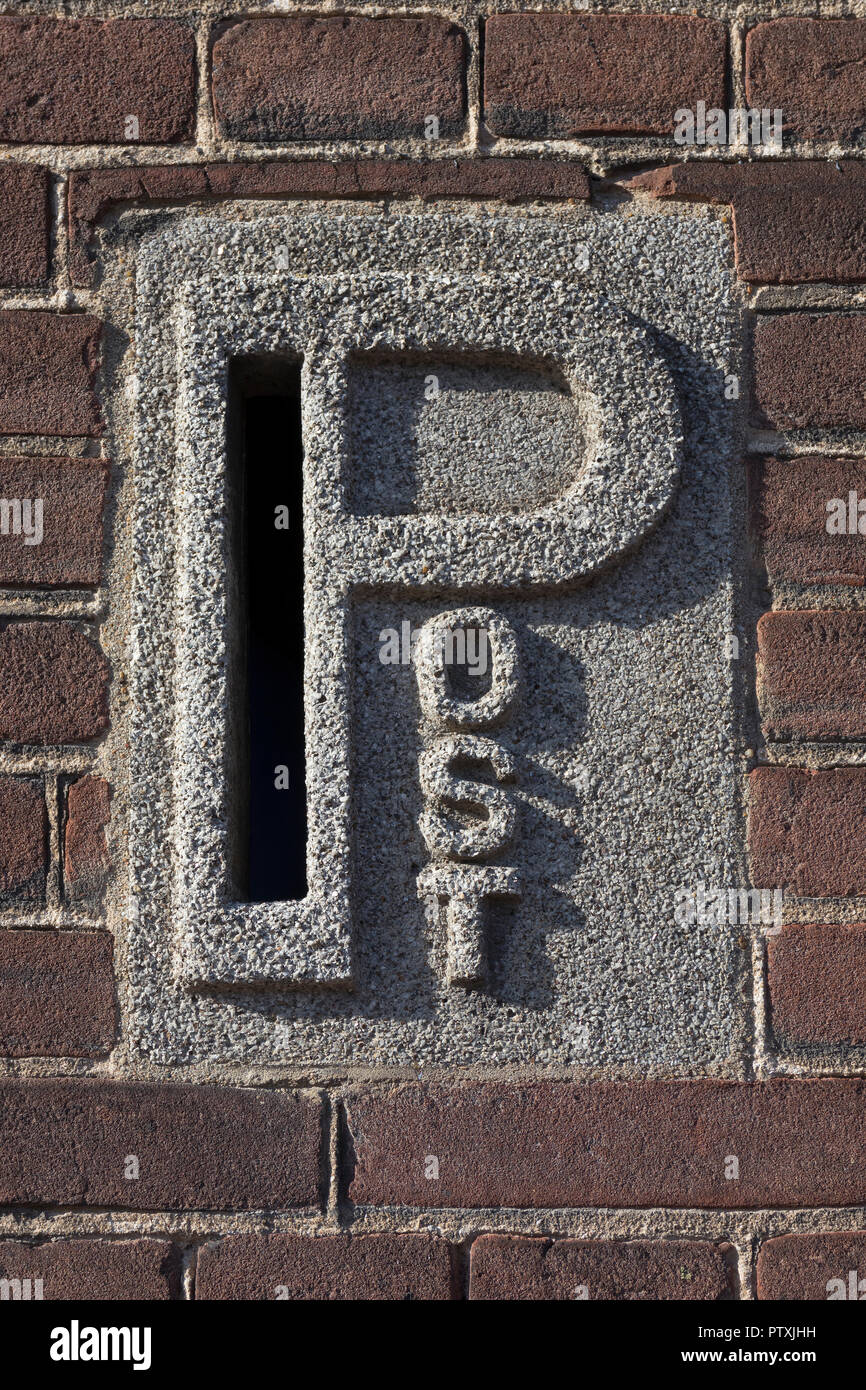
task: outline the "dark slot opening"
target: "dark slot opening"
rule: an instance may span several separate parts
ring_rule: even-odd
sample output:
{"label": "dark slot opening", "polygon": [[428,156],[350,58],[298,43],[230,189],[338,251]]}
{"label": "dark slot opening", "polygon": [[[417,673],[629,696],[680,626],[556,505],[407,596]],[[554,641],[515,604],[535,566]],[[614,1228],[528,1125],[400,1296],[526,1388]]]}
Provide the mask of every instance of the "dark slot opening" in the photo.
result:
{"label": "dark slot opening", "polygon": [[301,899],[307,892],[306,852],[307,828],[303,693],[303,446],[301,428],[300,361],[279,358],[241,360],[233,364],[230,386],[230,445],[234,464],[230,494],[230,549],[237,560],[230,584],[230,719],[229,742],[230,891],[236,901],[269,902]]}

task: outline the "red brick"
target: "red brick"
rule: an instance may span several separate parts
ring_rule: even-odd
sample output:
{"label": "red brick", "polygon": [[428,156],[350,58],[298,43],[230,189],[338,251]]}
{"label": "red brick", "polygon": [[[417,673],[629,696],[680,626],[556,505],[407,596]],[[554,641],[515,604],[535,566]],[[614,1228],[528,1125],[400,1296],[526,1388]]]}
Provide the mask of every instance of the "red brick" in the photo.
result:
{"label": "red brick", "polygon": [[458,26],[438,17],[407,18],[323,17],[299,16],[251,19],[231,23],[213,45],[213,101],[222,134],[241,141],[313,141],[343,139],[386,139],[425,136],[425,121],[430,115],[439,119],[439,136],[452,136],[462,131],[465,119],[465,38]]}
{"label": "red brick", "polygon": [[866,737],[866,613],[855,611],[820,611],[798,610],[766,613],[758,623],[758,691],[763,731],[767,739],[813,738],[817,739]]}
{"label": "red brick", "polygon": [[780,164],[760,161],[732,164],[697,161],[646,171],[626,181],[626,188],[647,192],[658,198],[729,204],[733,207],[737,272],[742,280],[752,283],[860,282],[866,280],[866,165],[858,161],[804,161]]}
{"label": "red brick", "polygon": [[695,107],[699,99],[711,106],[725,106],[726,27],[712,20],[678,16],[529,14],[491,16],[485,28],[484,97],[486,123],[496,135],[535,139],[566,138],[585,133],[656,133],[673,137],[675,110]]}
{"label": "red brick", "polygon": [[109,1053],[114,1043],[116,1023],[111,937],[107,933],[6,930],[0,932],[0,1053],[7,1056],[97,1056]]}
{"label": "red brick", "polygon": [[450,1248],[446,1241],[421,1235],[304,1236],[283,1235],[239,1236],[204,1246],[199,1252],[196,1279],[196,1300],[274,1301],[279,1287],[281,1299],[324,1301],[346,1300],[429,1301],[449,1300],[457,1295]]}
{"label": "red brick", "polygon": [[866,579],[866,543],[859,534],[828,534],[828,504],[837,498],[847,503],[851,490],[866,501],[866,459],[831,458],[811,456],[786,459],[766,457],[749,460],[750,526],[755,542],[756,559],[765,566],[771,577],[805,583],[862,585]]}
{"label": "red brick", "polygon": [[768,974],[773,1026],[777,1038],[784,1043],[844,1045],[866,1043],[866,925],[805,925],[791,924],[783,928],[781,935],[770,939]]}
{"label": "red brick", "polygon": [[46,169],[35,166],[3,164],[0,168],[0,284],[12,287],[31,287],[44,285],[49,273],[49,234],[48,175]]}
{"label": "red brick", "polygon": [[866,20],[788,18],[763,23],[748,31],[746,42],[746,100],[752,108],[782,108],[784,130],[799,139],[851,141],[866,129],[866,97],[863,75],[866,64]]}
{"label": "red brick", "polygon": [[91,436],[101,432],[101,420],[93,387],[102,324],[96,319],[79,314],[59,315],[46,311],[0,311],[0,434],[26,434],[72,436]]}
{"label": "red brick", "polygon": [[111,796],[109,784],[104,778],[87,774],[70,785],[67,795],[67,815],[64,837],[64,888],[67,897],[74,901],[98,902],[102,896],[110,866],[110,858],[105,831],[111,815],[110,806]]}
{"label": "red brick", "polygon": [[760,1247],[757,1263],[757,1290],[759,1299],[782,1301],[828,1301],[832,1292],[838,1299],[840,1292],[837,1285],[827,1288],[831,1280],[843,1280],[846,1299],[850,1294],[850,1271],[856,1271],[858,1279],[857,1299],[861,1302],[866,1293],[866,1283],[861,1290],[858,1282],[866,1277],[866,1232],[829,1232],[819,1233],[790,1234],[768,1240]]}
{"label": "red brick", "polygon": [[297,160],[280,163],[180,165],[72,171],[69,186],[69,230],[71,275],[75,284],[90,285],[94,278],[94,232],[99,219],[120,202],[167,203],[190,199],[249,198],[359,198],[484,199],[513,201],[589,199],[590,181],[581,165],[569,161],[489,157],[454,160]]}
{"label": "red brick", "polygon": [[31,1280],[31,1298],[35,1297],[35,1279],[42,1279],[41,1296],[44,1301],[77,1300],[107,1300],[156,1301],[179,1298],[181,1290],[181,1251],[167,1241],[153,1239],[109,1240],[95,1239],[57,1239],[38,1244],[17,1240],[0,1241],[0,1279]]}
{"label": "red brick", "polygon": [[[205,1085],[142,1084],[76,1079],[39,1079],[0,1079],[0,1202],[4,1205],[63,1205],[134,1210],[260,1210],[318,1206],[319,1200],[320,1110],[319,1101],[299,1093]],[[124,1177],[129,1155],[138,1157],[139,1179]]]}
{"label": "red brick", "polygon": [[785,888],[804,896],[848,896],[866,893],[866,768],[851,767],[813,772],[783,767],[760,767],[750,774],[749,848],[751,857],[753,885],[760,888]]}
{"label": "red brick", "polygon": [[475,1300],[628,1300],[632,1301],[691,1300],[714,1301],[731,1297],[731,1276],[724,1247],[700,1241],[641,1241],[623,1242],[541,1238],[490,1234],[479,1237],[471,1246],[469,1299]]}
{"label": "red brick", "polygon": [[15,903],[40,902],[44,897],[47,860],[47,817],[42,783],[35,779],[0,776],[0,903],[6,906]]}
{"label": "red brick", "polygon": [[[356,1161],[348,1197],[359,1206],[407,1205],[430,1208],[656,1207],[744,1208],[857,1205],[866,1197],[866,1081],[856,1077],[747,1083],[701,1080],[694,1081],[483,1083],[456,1085],[406,1083],[356,1092],[346,1105]],[[739,1158],[739,1180],[725,1179],[726,1158]],[[427,1179],[428,1155],[438,1158],[439,1180]]]}
{"label": "red brick", "polygon": [[58,744],[92,740],[103,733],[108,723],[108,663],[96,644],[70,624],[49,622],[12,622],[0,634],[0,739],[19,743]]}
{"label": "red brick", "polygon": [[819,314],[794,313],[758,319],[754,339],[754,386],[755,424],[786,429],[812,427],[837,428],[866,428],[866,315],[829,313]]}
{"label": "red brick", "polygon": [[[0,457],[0,499],[30,501],[32,509],[39,498],[42,503],[42,540],[37,544],[28,544],[14,510],[5,518],[0,501],[0,529],[6,521],[7,534],[0,530],[0,584],[14,586],[96,586],[100,583],[102,567],[102,521],[109,466],[106,461],[90,458]],[[37,519],[34,509],[30,512],[30,533]]]}
{"label": "red brick", "polygon": [[[109,20],[0,17],[0,142],[67,144],[104,143],[159,143],[190,139],[195,97],[195,43],[193,30],[185,24],[162,20],[130,19]],[[126,119],[131,115],[139,118],[138,136],[126,134]]]}

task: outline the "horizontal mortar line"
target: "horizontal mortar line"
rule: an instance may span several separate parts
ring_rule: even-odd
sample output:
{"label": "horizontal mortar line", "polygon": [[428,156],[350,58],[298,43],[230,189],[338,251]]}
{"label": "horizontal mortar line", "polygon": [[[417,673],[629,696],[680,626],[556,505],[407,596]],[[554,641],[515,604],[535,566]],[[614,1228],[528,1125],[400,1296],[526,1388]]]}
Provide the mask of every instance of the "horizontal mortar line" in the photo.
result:
{"label": "horizontal mortar line", "polygon": [[25,772],[41,773],[54,771],[62,772],[94,771],[95,753],[90,750],[72,750],[65,752],[52,748],[35,747],[24,749],[20,752],[0,749],[0,772],[20,773]]}
{"label": "horizontal mortar line", "polygon": [[597,133],[565,138],[531,139],[496,135],[484,130],[485,144],[476,143],[468,126],[462,137],[432,141],[419,134],[384,140],[283,141],[242,143],[216,135],[203,149],[194,144],[132,144],[126,143],[77,145],[0,142],[0,158],[4,163],[45,167],[58,178],[77,172],[133,170],[154,165],[165,167],[202,166],[208,163],[249,164],[270,162],[341,162],[478,159],[527,157],[535,161],[562,160],[586,163],[598,177],[615,176],[635,164],[725,164],[748,158],[752,164],[797,164],[807,161],[864,161],[866,145],[799,142],[776,153],[740,143],[722,146],[683,146],[664,136]]}
{"label": "horizontal mortar line", "polygon": [[[452,161],[456,159],[475,162],[503,157],[504,147],[508,157],[525,154],[537,160],[537,153],[546,153],[543,142],[533,149],[516,141],[503,141],[482,145],[474,144],[468,129],[463,138],[428,140],[421,135],[389,140],[310,142],[251,142],[246,146],[219,139],[212,142],[206,159],[190,160],[189,163],[225,163],[237,165],[276,162],[287,164],[312,162],[327,163],[342,162],[349,163],[380,162],[395,163]],[[573,152],[585,147],[574,141],[563,143],[562,148]]]}
{"label": "horizontal mortar line", "polygon": [[93,596],[82,600],[75,591],[54,590],[44,595],[7,594],[0,591],[0,617],[51,617],[78,618],[91,620],[105,616],[108,608],[108,593],[104,589]]}
{"label": "horizontal mortar line", "polygon": [[807,430],[797,430],[777,432],[750,428],[746,432],[746,449],[752,453],[781,454],[792,458],[804,456],[830,454],[843,457],[847,456],[858,457],[866,454],[866,431],[836,431],[822,432]]}
{"label": "horizontal mortar line", "polygon": [[[328,1092],[335,1102],[360,1087],[422,1082],[428,1085],[442,1085],[554,1083],[588,1088],[602,1082],[630,1086],[663,1082],[697,1082],[749,1084],[745,1064],[724,1070],[700,1061],[691,1072],[684,1068],[675,1073],[659,1064],[639,1071],[616,1063],[590,1064],[584,1067],[527,1064],[521,1067],[510,1065],[506,1069],[476,1064],[471,1074],[455,1076],[453,1066],[425,1067],[420,1075],[417,1066],[374,1067],[358,1065],[353,1070],[345,1066],[291,1062],[252,1063],[234,1060],[159,1064],[130,1051],[122,1038],[108,1059],[92,1062],[93,1069],[119,1083],[146,1084],[170,1081],[174,1084],[205,1085],[292,1092]],[[14,1058],[16,1071],[63,1080],[66,1058]],[[106,929],[118,932],[119,921],[109,918]],[[0,1057],[0,1069],[6,1064]]]}
{"label": "horizontal mortar line", "polygon": [[[848,1055],[844,1064],[832,1055],[833,1050],[829,1045],[821,1052],[819,1045],[811,1044],[817,1055],[809,1057],[808,1063],[809,1071],[804,1070],[805,1064],[793,1053],[780,1053],[775,1055],[773,1063],[775,1076],[785,1078],[823,1079],[828,1076],[862,1079],[866,1068],[866,1045],[855,1046],[847,1043],[837,1045],[836,1053],[844,1052]],[[838,925],[831,923],[794,923],[788,925]],[[822,1064],[822,1060],[827,1069],[823,1072],[814,1069]]]}
{"label": "horizontal mortar line", "polygon": [[87,1056],[68,1056],[59,1058],[43,1057],[0,1057],[0,1078],[7,1083],[17,1082],[48,1081],[76,1085],[82,1082],[94,1082],[122,1084],[129,1078],[117,1076],[110,1056],[99,1058]]}
{"label": "horizontal mortar line", "polygon": [[759,750],[759,761],[764,762],[764,754],[768,763],[782,763],[796,766],[806,758],[817,758],[826,759],[826,766],[831,767],[835,765],[844,766],[857,765],[862,761],[866,761],[866,741],[856,740],[843,742],[837,740],[798,742],[781,740],[777,742],[769,742]]}
{"label": "horizontal mortar line", "polygon": [[[188,1227],[190,1234],[222,1233],[226,1223],[246,1222],[250,1233],[265,1234],[276,1220],[284,1222],[288,1230],[297,1227],[306,1231],[311,1225],[328,1226],[320,1207],[272,1209],[173,1210],[161,1208],[145,1209],[75,1206],[56,1206],[34,1207],[32,1203],[21,1204],[7,1203],[0,1207],[0,1235],[5,1237],[14,1232],[47,1234],[55,1232],[58,1224],[62,1224],[64,1234],[74,1233],[84,1222],[94,1227],[94,1234],[123,1234],[140,1232],[142,1228],[152,1233],[171,1230],[179,1232],[182,1226]],[[325,1233],[333,1233],[336,1228],[332,1224]],[[118,1231],[118,1223],[128,1223]]]}
{"label": "horizontal mortar line", "polygon": [[685,145],[676,143],[674,137],[651,132],[627,134],[588,132],[569,137],[525,138],[494,134],[487,129],[485,149],[489,152],[525,153],[533,156],[557,153],[566,150],[589,156],[607,155],[611,160],[628,155],[633,163],[656,162],[666,164],[702,163],[718,164],[735,162],[747,158],[754,164],[795,164],[810,160],[862,160],[866,155],[866,144],[805,141],[793,141],[780,151],[739,141],[723,145],[699,144]]}
{"label": "horizontal mortar line", "polygon": [[150,145],[121,143],[78,145],[0,142],[0,158],[4,165],[15,164],[34,165],[47,168],[53,175],[60,176],[81,171],[132,169],[153,164],[165,165],[203,164],[210,156],[204,152],[198,152],[195,144]]}
{"label": "horizontal mortar line", "polygon": [[786,894],[784,899],[783,920],[786,925],[848,925],[866,922],[866,897],[858,895],[847,898],[817,898]]}
{"label": "horizontal mortar line", "polygon": [[[69,291],[65,288],[53,290],[49,288],[43,291],[37,290],[8,290],[0,294],[0,310],[8,312],[42,312],[63,313],[68,316],[78,313],[90,312],[100,304],[95,292],[84,290]],[[78,438],[93,437],[81,435],[67,438]]]}
{"label": "horizontal mortar line", "polygon": [[58,909],[55,915],[50,915],[44,911],[30,914],[15,912],[14,907],[4,908],[0,912],[0,933],[24,930],[60,930],[73,932],[88,931],[108,931],[108,925],[99,919],[80,917]]}
{"label": "horizontal mortar line", "polygon": [[[848,305],[812,303],[805,306],[799,304],[792,306],[781,304],[767,304],[759,305],[751,302],[746,306],[759,314],[759,320],[766,323],[776,320],[783,320],[791,311],[792,307],[820,318],[837,318],[841,314],[847,312],[859,315],[862,307],[860,304]],[[790,288],[797,288],[804,294],[808,294],[811,282],[802,282],[799,286]],[[741,282],[749,293],[750,286],[745,282]]]}
{"label": "horizontal mortar line", "polygon": [[351,1209],[353,1220],[344,1222],[347,1229],[384,1223],[392,1230],[395,1221],[408,1224],[410,1211],[414,1230],[424,1221],[440,1225],[445,1220],[453,1224],[476,1226],[548,1220],[552,1224],[588,1224],[636,1222],[646,1223],[669,1230],[675,1221],[689,1224],[692,1234],[694,1226],[710,1227],[716,1235],[728,1230],[765,1229],[783,1224],[792,1226],[814,1221],[825,1222],[839,1230],[847,1229],[846,1223],[866,1224],[866,1207],[765,1207],[761,1208],[637,1207],[521,1208],[504,1206],[491,1208],[411,1208],[399,1206],[356,1206]]}
{"label": "horizontal mortar line", "polygon": [[859,308],[866,304],[866,276],[863,282],[840,284],[827,281],[802,281],[792,285],[783,285],[767,283],[757,286],[750,284],[746,287],[751,296],[748,307],[754,310],[775,310],[819,308]]}
{"label": "horizontal mortar line", "polygon": [[866,587],[862,584],[838,585],[816,584],[810,587],[779,589],[774,584],[771,611],[778,612],[850,611],[856,612],[866,608]]}
{"label": "horizontal mortar line", "polygon": [[[287,144],[281,145],[255,144],[243,148],[217,143],[196,158],[172,159],[139,155],[135,160],[106,161],[104,157],[56,168],[58,174],[98,171],[113,171],[152,167],[204,167],[208,164],[249,165],[276,163],[289,165],[309,163],[350,164],[378,163],[399,164],[450,162],[472,163],[490,161],[531,160],[536,167],[559,163],[581,165],[592,177],[610,181],[622,189],[621,180],[638,166],[665,167],[684,162],[680,146],[614,143],[618,137],[609,137],[609,143],[590,144],[580,140],[522,142],[501,137],[489,144],[477,145],[467,134],[466,141],[447,145],[440,141],[435,146],[418,137],[378,144],[336,143],[323,146]],[[795,165],[809,159],[863,159],[863,150],[830,154],[792,153],[789,159],[774,161]],[[688,162],[716,164],[746,158],[750,152],[745,148],[730,148],[720,156],[712,154],[692,156]],[[726,199],[671,197],[670,203],[730,204],[734,197]],[[625,190],[640,201],[656,201],[643,190]]]}
{"label": "horizontal mortar line", "polygon": [[0,457],[19,457],[37,459],[43,457],[57,457],[66,459],[103,458],[102,447],[105,440],[91,436],[66,436],[11,434],[0,436]]}
{"label": "horizontal mortar line", "polygon": [[281,1234],[338,1235],[376,1233],[438,1235],[459,1239],[488,1229],[540,1236],[558,1230],[566,1236],[583,1232],[593,1239],[717,1239],[751,1232],[765,1239],[783,1230],[805,1231],[863,1229],[866,1225],[866,1208],[766,1208],[715,1210],[699,1208],[441,1208],[375,1207],[355,1208],[350,1219],[343,1210],[339,1222],[328,1222],[318,1209],[194,1211],[163,1210],[148,1212],[120,1209],[69,1207],[42,1209],[0,1207],[0,1235],[29,1237],[91,1235],[95,1237],[149,1234],[168,1238]]}

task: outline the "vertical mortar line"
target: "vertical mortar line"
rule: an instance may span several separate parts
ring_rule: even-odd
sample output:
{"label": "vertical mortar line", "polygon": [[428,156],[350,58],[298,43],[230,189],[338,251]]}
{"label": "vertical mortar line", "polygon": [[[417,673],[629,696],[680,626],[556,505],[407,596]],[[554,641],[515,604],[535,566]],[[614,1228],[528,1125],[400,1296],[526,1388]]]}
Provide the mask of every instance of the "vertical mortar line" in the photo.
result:
{"label": "vertical mortar line", "polygon": [[483,16],[477,16],[472,23],[468,18],[465,27],[469,44],[469,58],[465,77],[466,81],[469,148],[474,152],[478,152],[481,143],[480,136],[482,119],[484,22]]}
{"label": "vertical mortar line", "polygon": [[328,1185],[324,1216],[327,1225],[340,1226],[340,1196],[341,1176],[340,1135],[341,1119],[339,1098],[326,1091],[323,1098],[324,1122],[327,1127]]}
{"label": "vertical mortar line", "polygon": [[483,1231],[474,1230],[462,1238],[452,1242],[451,1257],[454,1283],[457,1296],[460,1301],[469,1301],[470,1288],[471,1256],[472,1248],[478,1237]]}
{"label": "vertical mortar line", "polygon": [[195,1301],[195,1286],[197,1271],[198,1245],[192,1245],[183,1249],[181,1257],[182,1262],[181,1271],[181,1289],[183,1301]]}
{"label": "vertical mortar line", "polygon": [[61,169],[49,173],[49,284],[54,286],[58,295],[71,286],[68,265],[68,235],[66,221],[66,210],[68,203],[68,171]]}
{"label": "vertical mortar line", "polygon": [[215,13],[207,9],[202,14],[196,27],[196,78],[197,82],[196,103],[196,116],[194,134],[195,143],[207,157],[217,154],[216,124],[212,113],[210,59],[210,38],[215,19]]}
{"label": "vertical mortar line", "polygon": [[740,1293],[742,1301],[757,1301],[757,1281],[756,1270],[758,1249],[764,1238],[764,1233],[753,1231],[748,1243],[743,1252],[741,1263],[741,1286]]}
{"label": "vertical mortar line", "polygon": [[738,15],[732,19],[729,30],[728,50],[729,72],[729,79],[732,107],[745,109],[747,105],[745,91],[745,46],[746,20]]}
{"label": "vertical mortar line", "polygon": [[766,973],[767,952],[766,939],[757,931],[753,939],[753,1035],[754,1041],[753,1062],[754,1076],[757,1081],[776,1074],[775,1058],[768,1015]]}
{"label": "vertical mortar line", "polygon": [[750,1301],[752,1297],[751,1269],[752,1259],[751,1236],[741,1234],[734,1237],[728,1236],[728,1242],[732,1249],[728,1253],[727,1268],[735,1271],[737,1284],[732,1301]]}
{"label": "vertical mortar line", "polygon": [[46,876],[46,907],[55,909],[61,905],[61,848],[60,825],[60,800],[61,790],[60,777],[56,771],[49,770],[44,774],[45,794],[48,823],[48,868]]}

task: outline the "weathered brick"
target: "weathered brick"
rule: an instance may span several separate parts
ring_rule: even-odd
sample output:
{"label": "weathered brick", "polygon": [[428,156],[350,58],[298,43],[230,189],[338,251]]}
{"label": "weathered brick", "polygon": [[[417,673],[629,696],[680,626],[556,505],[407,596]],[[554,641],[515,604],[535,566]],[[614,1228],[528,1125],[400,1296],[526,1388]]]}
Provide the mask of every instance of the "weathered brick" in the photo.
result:
{"label": "weathered brick", "polygon": [[786,459],[767,457],[749,459],[750,528],[755,542],[756,559],[765,566],[771,578],[809,583],[862,585],[866,579],[866,545],[856,528],[853,534],[831,534],[827,532],[828,504],[841,500],[848,506],[851,491],[866,503],[866,460],[811,456]]}
{"label": "weathered brick", "polygon": [[0,903],[5,904],[40,902],[44,897],[47,862],[47,816],[42,783],[35,779],[0,776]]}
{"label": "weathered brick", "polygon": [[421,1234],[305,1237],[288,1235],[238,1236],[205,1246],[199,1251],[196,1278],[196,1300],[274,1300],[278,1293],[281,1299],[325,1301],[342,1300],[447,1300],[457,1296],[450,1247],[446,1241]]}
{"label": "weathered brick", "polygon": [[101,421],[94,388],[101,324],[94,318],[77,314],[59,315],[46,311],[0,311],[0,434],[26,434],[71,436],[100,434]]}
{"label": "weathered brick", "polygon": [[866,123],[866,100],[863,77],[866,60],[866,20],[787,18],[761,23],[748,32],[746,40],[746,96],[750,107],[782,109],[784,130],[799,139],[850,141],[863,133]]}
{"label": "weathered brick", "polygon": [[[853,1297],[860,1301],[866,1296],[866,1231],[791,1234],[773,1238],[763,1243],[759,1251],[757,1263],[757,1290],[759,1299],[782,1301],[821,1301]],[[858,1286],[852,1293],[852,1282]],[[852,1270],[856,1280],[851,1280]]]}
{"label": "weathered brick", "polygon": [[[102,519],[108,475],[107,461],[87,458],[0,457],[0,584],[14,586],[96,586],[100,583],[102,566]],[[41,515],[41,540],[27,539],[24,525],[28,520],[26,507],[22,515],[19,504],[26,501],[30,504],[28,528],[32,538],[40,534],[37,524]],[[36,502],[41,501],[41,511],[36,510]]]}
{"label": "weathered brick", "polygon": [[[161,19],[71,19],[2,17],[0,25],[0,141],[57,144],[107,143],[159,143],[190,139],[194,114],[195,82],[195,40],[191,26]],[[128,117],[137,118],[137,132],[130,127]]]}
{"label": "weathered brick", "polygon": [[484,100],[486,123],[496,135],[535,139],[566,138],[585,133],[654,133],[673,136],[675,110],[694,107],[699,99],[711,106],[725,106],[726,31],[724,25],[708,19],[675,16],[528,14],[492,15],[485,29]]}
{"label": "weathered brick", "polygon": [[111,815],[110,807],[111,795],[109,784],[103,777],[87,775],[78,779],[69,786],[67,794],[67,816],[64,835],[64,887],[66,895],[73,901],[98,902],[102,895],[110,865],[110,858],[105,831]]}
{"label": "weathered brick", "polygon": [[0,169],[0,284],[12,287],[35,287],[46,283],[49,271],[49,240],[48,175],[46,169],[31,165],[1,164]]}
{"label": "weathered brick", "polygon": [[758,692],[764,734],[769,739],[812,738],[852,738],[866,736],[866,613],[855,611],[820,611],[800,610],[765,613],[758,623]]}
{"label": "weathered brick", "polygon": [[400,18],[298,16],[251,19],[231,23],[213,44],[213,96],[216,115],[224,135],[243,141],[274,141],[424,137],[427,117],[438,119],[440,137],[461,132],[465,119],[465,36],[456,25],[438,17]]}
{"label": "weathered brick", "polygon": [[541,1238],[490,1234],[479,1237],[471,1246],[469,1299],[474,1300],[649,1300],[692,1300],[715,1301],[732,1296],[732,1277],[724,1247],[701,1241],[601,1241]]}
{"label": "weathered brick", "polygon": [[626,187],[664,199],[701,201],[732,205],[737,269],[740,278],[749,283],[798,283],[821,282],[854,283],[866,280],[866,165],[859,161],[804,161],[780,164],[763,161],[729,164],[698,160],[644,172],[626,181]]}
{"label": "weathered brick", "polygon": [[773,1028],[778,1039],[783,1043],[844,1045],[866,1043],[866,925],[810,925],[788,924],[780,935],[769,939],[768,976]]}
{"label": "weathered brick", "polygon": [[[180,1298],[181,1285],[181,1251],[168,1242],[154,1239],[107,1240],[95,1239],[57,1239],[38,1244],[17,1240],[0,1240],[0,1279],[30,1281],[30,1299],[36,1296],[35,1280],[41,1280],[40,1295],[44,1301],[75,1300],[111,1300],[154,1301]],[[13,1282],[10,1293],[13,1299],[19,1291]],[[28,1291],[24,1285],[19,1292],[23,1295]]]}
{"label": "weathered brick", "polygon": [[754,336],[754,424],[788,429],[810,427],[839,428],[843,427],[866,428],[866,393],[862,387],[866,374],[866,315],[827,313],[821,314],[794,313],[758,319]]}
{"label": "weathered brick", "polygon": [[12,622],[0,634],[0,739],[19,743],[58,744],[92,740],[100,735],[108,725],[108,662],[94,641],[67,623],[39,622]]}
{"label": "weathered brick", "polygon": [[[356,1162],[348,1195],[356,1204],[483,1208],[508,1207],[656,1207],[752,1208],[770,1206],[854,1205],[866,1199],[866,1082],[856,1077],[747,1083],[701,1080],[690,1081],[485,1083],[445,1085],[408,1083],[357,1092],[346,1103]],[[726,1159],[733,1154],[739,1158],[739,1180],[726,1179]],[[428,1178],[430,1156],[438,1158],[438,1179]]]}
{"label": "weathered brick", "polygon": [[387,198],[404,197],[520,201],[589,199],[590,182],[582,166],[572,161],[487,157],[455,160],[304,160],[240,164],[179,165],[71,171],[69,185],[69,251],[72,279],[79,286],[94,282],[94,232],[99,219],[120,202],[148,203],[227,198]]}
{"label": "weathered brick", "polygon": [[111,935],[99,932],[74,932],[7,930],[0,932],[0,1053],[7,1056],[94,1056],[107,1054],[114,1044],[116,1023]]}
{"label": "weathered brick", "polygon": [[[75,1205],[133,1210],[236,1210],[315,1207],[319,1200],[320,1109],[318,1101],[298,1093],[207,1085],[139,1084],[89,1080],[0,1079],[0,1203],[7,1205]],[[139,1178],[126,1178],[128,1156],[137,1157]]]}
{"label": "weathered brick", "polygon": [[866,768],[851,767],[813,772],[776,766],[758,768],[750,774],[749,846],[754,886],[765,888],[785,888],[804,896],[848,896],[866,893]]}

